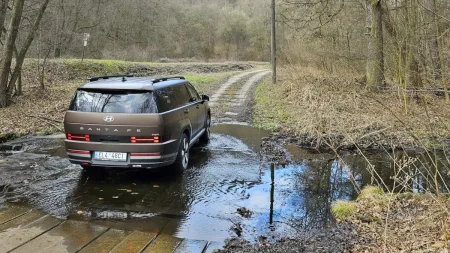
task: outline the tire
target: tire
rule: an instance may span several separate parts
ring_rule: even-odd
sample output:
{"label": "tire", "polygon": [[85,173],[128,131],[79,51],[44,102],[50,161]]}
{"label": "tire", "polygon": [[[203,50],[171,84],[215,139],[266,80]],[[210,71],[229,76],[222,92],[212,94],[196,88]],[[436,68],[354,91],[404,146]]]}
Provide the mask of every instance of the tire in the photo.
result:
{"label": "tire", "polygon": [[106,177],[106,172],[105,168],[101,167],[87,166],[85,166],[79,165],[83,168],[82,173],[82,177],[84,177],[87,179],[85,180],[80,180],[83,181],[83,182],[86,181],[90,178],[93,179],[102,179]]}
{"label": "tire", "polygon": [[207,119],[205,125],[206,123],[205,130],[205,131],[200,138],[199,141],[202,144],[208,144],[210,140],[211,130],[211,117],[209,113],[208,114]]}
{"label": "tire", "polygon": [[183,133],[180,142],[180,144],[177,157],[173,165],[176,170],[183,171],[187,169],[188,168],[189,160],[189,143],[187,135]]}
{"label": "tire", "polygon": [[81,166],[83,170],[92,170],[92,166],[88,165],[79,165]]}

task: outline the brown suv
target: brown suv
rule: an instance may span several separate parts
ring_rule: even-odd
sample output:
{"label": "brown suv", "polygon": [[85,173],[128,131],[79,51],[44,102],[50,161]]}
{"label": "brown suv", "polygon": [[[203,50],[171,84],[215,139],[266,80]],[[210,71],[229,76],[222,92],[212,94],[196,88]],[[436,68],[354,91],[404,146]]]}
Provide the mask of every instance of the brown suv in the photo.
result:
{"label": "brown suv", "polygon": [[200,96],[192,85],[182,77],[151,78],[147,77],[119,76],[105,76],[101,77],[90,78],[88,83],[78,89],[65,116],[64,124],[66,136],[65,144],[70,161],[85,168],[93,166],[110,167],[141,168],[154,168],[163,166],[172,165],[178,169],[186,169],[189,161],[189,149],[197,142],[208,142],[210,135],[211,114],[208,104],[209,99],[207,95]]}

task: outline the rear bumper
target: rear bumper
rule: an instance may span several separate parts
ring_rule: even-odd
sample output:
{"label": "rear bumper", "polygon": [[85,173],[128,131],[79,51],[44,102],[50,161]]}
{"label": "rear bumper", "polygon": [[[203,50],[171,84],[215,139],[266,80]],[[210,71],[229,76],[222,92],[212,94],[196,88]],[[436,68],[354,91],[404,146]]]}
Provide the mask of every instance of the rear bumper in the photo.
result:
{"label": "rear bumper", "polygon": [[[85,142],[69,140],[65,140],[65,144],[68,157],[71,163],[78,164],[85,166],[111,167],[126,168],[156,168],[171,165],[175,160],[178,153],[178,149],[179,143],[175,140],[171,140],[164,143],[152,144],[113,143],[95,142]],[[98,160],[94,159],[94,151],[109,152],[115,152],[126,153],[126,161],[112,161]]]}

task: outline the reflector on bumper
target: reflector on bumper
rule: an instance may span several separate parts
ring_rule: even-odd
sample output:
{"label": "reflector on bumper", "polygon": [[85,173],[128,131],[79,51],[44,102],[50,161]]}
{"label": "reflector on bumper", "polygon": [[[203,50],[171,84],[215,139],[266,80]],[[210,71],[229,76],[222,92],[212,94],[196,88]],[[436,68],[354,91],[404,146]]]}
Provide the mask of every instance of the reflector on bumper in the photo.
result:
{"label": "reflector on bumper", "polygon": [[159,153],[131,153],[130,155],[130,159],[138,160],[155,159],[159,159],[161,158],[161,154]]}
{"label": "reflector on bumper", "polygon": [[90,158],[91,156],[91,155],[90,151],[78,150],[68,149],[67,152],[69,156],[74,156],[86,158]]}

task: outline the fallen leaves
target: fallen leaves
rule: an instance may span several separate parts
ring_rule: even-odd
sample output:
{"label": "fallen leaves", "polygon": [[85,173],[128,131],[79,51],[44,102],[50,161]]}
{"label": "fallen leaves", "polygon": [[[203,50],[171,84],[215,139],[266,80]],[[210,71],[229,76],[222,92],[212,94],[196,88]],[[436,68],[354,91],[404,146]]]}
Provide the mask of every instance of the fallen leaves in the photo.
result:
{"label": "fallen leaves", "polygon": [[364,199],[360,199],[355,202],[358,207],[358,213],[339,222],[347,223],[356,226],[359,242],[354,249],[355,252],[380,252],[376,249],[381,249],[386,247],[387,252],[409,252],[413,251],[422,252],[441,252],[447,248],[446,239],[450,239],[450,236],[443,236],[442,224],[445,223],[446,227],[450,227],[450,217],[445,215],[450,208],[450,200],[444,198],[438,202],[435,196],[424,194],[417,196],[404,194],[400,194],[391,200],[390,205],[380,205],[376,201]]}

